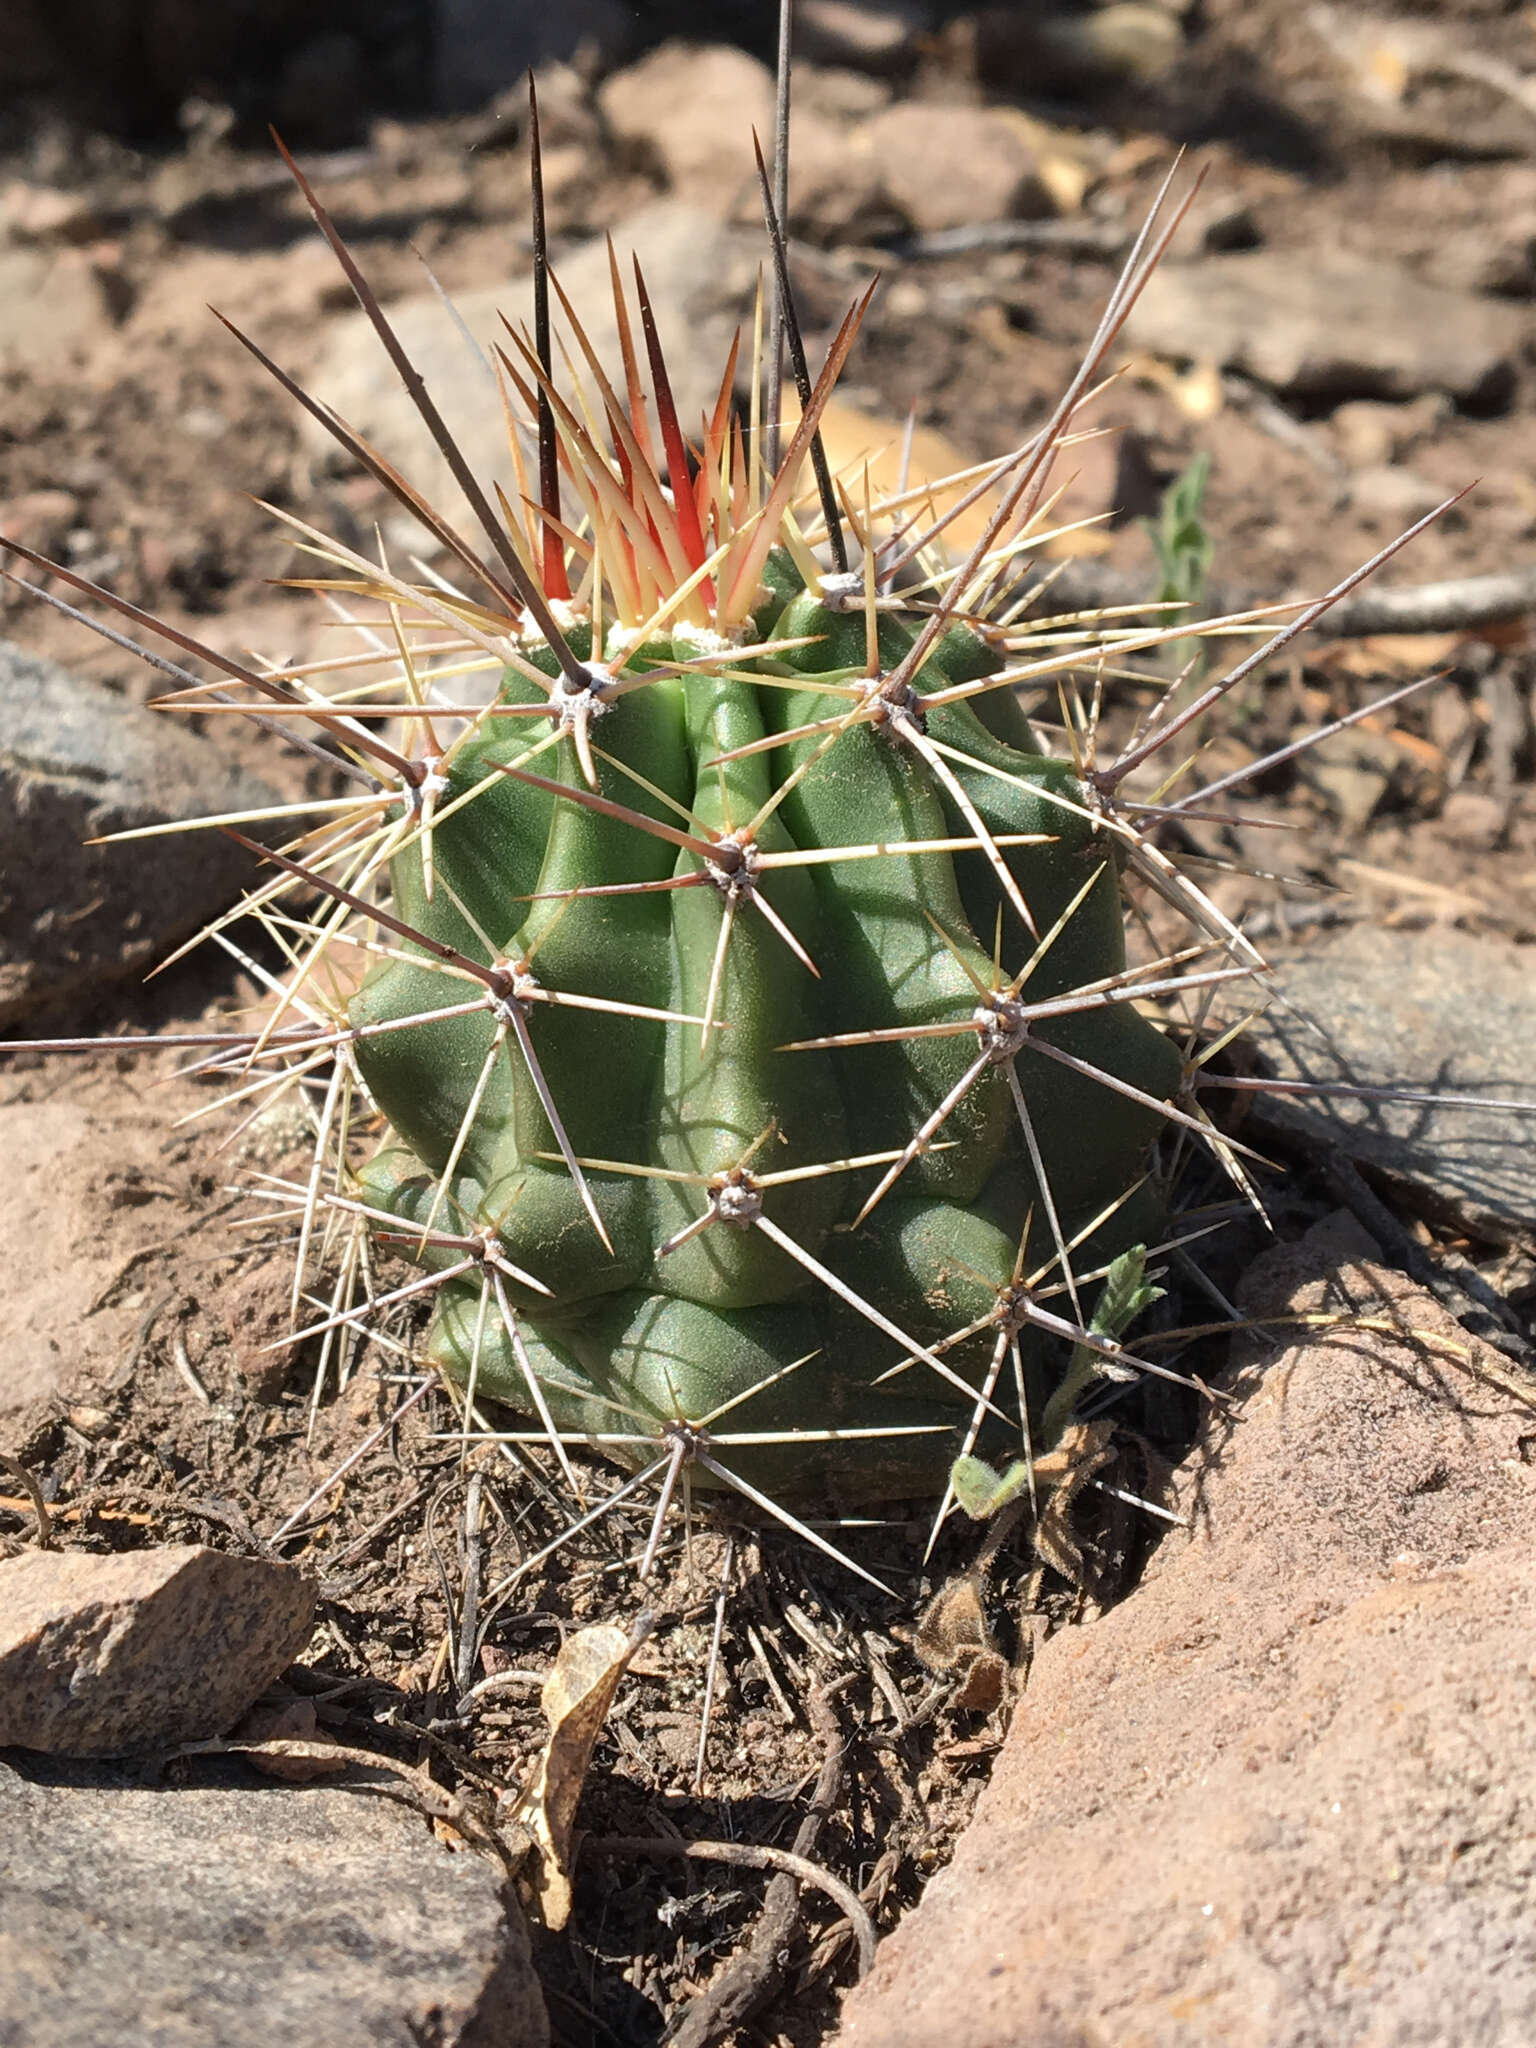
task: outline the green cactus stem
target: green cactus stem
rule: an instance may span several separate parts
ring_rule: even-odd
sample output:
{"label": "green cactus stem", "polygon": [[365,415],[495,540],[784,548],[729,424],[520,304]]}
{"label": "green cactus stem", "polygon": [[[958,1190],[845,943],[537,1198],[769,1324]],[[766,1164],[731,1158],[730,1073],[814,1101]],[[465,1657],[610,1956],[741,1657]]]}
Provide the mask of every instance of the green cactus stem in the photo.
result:
{"label": "green cactus stem", "polygon": [[[959,1429],[1016,1401],[979,1396],[991,1336],[952,1337],[1009,1298],[1025,1240],[1046,1270],[1092,1272],[1156,1232],[1161,1210],[1147,1170],[1183,1065],[1127,976],[1116,845],[1070,765],[1000,739],[958,690],[1004,669],[981,633],[957,624],[912,668],[920,614],[883,607],[871,649],[864,605],[840,609],[803,587],[787,551],[773,558],[749,622],[708,620],[720,651],[700,666],[697,621],[610,656],[584,749],[560,716],[495,722],[453,757],[432,838],[417,832],[391,859],[391,893],[419,935],[371,971],[349,1007],[362,1077],[394,1134],[363,1173],[364,1201],[407,1225],[391,1241],[441,1270],[474,1238],[504,1263],[461,1273],[437,1292],[428,1355],[477,1394],[644,1460],[666,1427],[732,1417],[722,1461],[775,1494],[893,1495],[942,1484]],[[470,964],[487,977],[482,1000],[445,1019]],[[527,676],[508,673],[502,704],[538,707]],[[1054,1340],[1035,1328],[1026,1347],[1037,1380]],[[592,663],[591,627],[573,626],[567,644]],[[523,643],[537,673],[556,668],[545,647]]]}

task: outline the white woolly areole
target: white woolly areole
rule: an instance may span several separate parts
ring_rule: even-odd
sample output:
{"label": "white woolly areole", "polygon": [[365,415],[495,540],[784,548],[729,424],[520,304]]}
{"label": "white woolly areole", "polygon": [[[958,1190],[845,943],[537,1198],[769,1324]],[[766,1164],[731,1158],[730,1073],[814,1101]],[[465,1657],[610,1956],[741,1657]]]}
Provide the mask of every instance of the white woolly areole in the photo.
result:
{"label": "white woolly areole", "polygon": [[679,659],[691,659],[724,653],[737,646],[745,644],[748,638],[748,625],[744,622],[722,630],[690,622],[677,622],[671,629],[672,648]]}

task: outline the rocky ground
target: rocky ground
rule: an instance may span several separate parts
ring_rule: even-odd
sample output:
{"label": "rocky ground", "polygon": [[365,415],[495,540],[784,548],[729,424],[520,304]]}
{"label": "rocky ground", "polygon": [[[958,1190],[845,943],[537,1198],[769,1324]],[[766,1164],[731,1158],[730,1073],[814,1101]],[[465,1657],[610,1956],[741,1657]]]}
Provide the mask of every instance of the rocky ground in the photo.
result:
{"label": "rocky ground", "polygon": [[[673,1546],[590,1773],[570,1928],[533,1937],[555,2040],[825,2040],[857,1966],[856,1919],[782,1874],[672,1856],[666,1839],[794,1847],[853,1888],[883,1934],[949,1860],[1019,1698],[1003,1764],[973,1832],[850,2008],[851,2041],[994,2039],[997,2012],[1039,2014],[1036,2038],[1287,2043],[1355,2038],[1527,2042],[1536,1996],[1500,1902],[1527,1888],[1529,1680],[1520,1638],[1536,1181],[1511,1121],[1410,1113],[1323,1125],[1273,1112],[1259,1137],[1293,1168],[1269,1199],[1287,1241],[1335,1210],[1323,1266],[1249,1278],[1248,1312],[1351,1318],[1350,1334],[1228,1380],[1244,1420],[1194,1451],[1168,1496],[1185,1515],[1133,1596],[1089,1629],[1052,1628],[1100,1603],[1007,1557],[989,1591],[1008,1699],[970,1692],[986,1635],[912,1641],[924,1605],[975,1553],[960,1531],[924,1573],[919,1519],[870,1532],[861,1556],[904,1588],[895,1609],[779,1536],[733,1526]],[[1205,454],[1213,604],[1318,593],[1447,495],[1472,487],[1381,579],[1399,590],[1536,570],[1536,59],[1525,10],[1461,0],[1395,17],[1237,0],[958,13],[804,0],[791,202],[794,278],[813,355],[871,274],[883,278],[835,423],[845,454],[895,436],[910,405],[961,462],[1018,445],[1061,389],[1176,146],[1205,180],[1167,266],[1129,327],[1063,517],[1108,516],[1056,548],[1059,593],[1143,595],[1157,573],[1146,527],[1169,483]],[[258,1783],[247,1767],[180,1754],[187,1730],[138,1732],[159,1765],[85,1766],[9,1749],[0,1763],[0,1882],[29,1903],[0,1941],[33,2040],[100,2041],[69,1985],[109,1985],[122,1953],[157,1950],[156,2024],[184,2026],[219,1942],[218,1913],[180,1905],[147,1782],[182,1788],[185,1837],[229,1842],[200,1879],[270,1960],[295,2014],[344,1953],[359,1972],[326,2037],[493,2043],[534,2038],[522,1925],[485,1843],[550,1736],[537,1688],[565,1631],[631,1618],[644,1508],[544,1563],[556,1509],[509,1458],[463,1460],[438,1395],[395,1424],[399,1362],[273,1353],[286,1303],[285,1253],[241,1229],[240,1176],[300,1170],[305,1125],[282,1108],[242,1121],[165,1055],[8,1060],[0,1091],[0,1571],[37,1568],[36,1484],[55,1540],[104,1561],[165,1544],[299,1565],[318,1592],[317,1629],[247,1732],[377,1752],[416,1811],[410,1825],[359,1791]],[[401,9],[397,40],[348,26],[314,75],[351,82],[319,120],[299,38],[277,69],[197,92],[164,60],[183,133],[146,140],[60,99],[36,39],[30,96],[0,115],[0,529],[230,652],[323,653],[324,619],[280,581],[303,567],[260,499],[363,546],[420,547],[369,478],[340,464],[206,308],[211,303],[419,475],[426,459],[257,116],[275,112],[470,445],[499,440],[500,415],[437,291],[475,332],[527,300],[527,125],[519,92],[421,112],[407,61],[421,10]],[[1434,668],[1441,685],[1266,779],[1260,802],[1283,831],[1216,830],[1186,851],[1301,878],[1218,883],[1277,951],[1348,1072],[1455,1086],[1528,1084],[1536,904],[1535,586],[1468,623],[1465,592],[1423,591],[1385,631],[1315,638],[1274,664],[1216,740],[1227,767]],[[143,737],[155,676],[9,584],[0,599],[0,1024],[55,1033],[194,1030],[257,999],[249,964],[199,956],[144,987],[137,977],[228,890],[215,861],[123,870],[82,838],[324,772],[219,719],[175,752]],[[592,9],[586,41],[540,71],[546,186],[561,268],[580,304],[606,230],[639,245],[685,390],[698,393],[750,299],[758,258],[747,129],[770,125],[770,73],[743,47],[657,41]],[[146,1899],[81,1960],[44,1939],[70,1830],[101,1847],[109,1808]],[[1152,1531],[1103,1501],[1080,1531],[1106,1604],[1138,1578]],[[0,1639],[0,1741],[23,1743],[2,1688],[51,1632],[12,1606],[21,1647]],[[371,1856],[392,1898],[417,1885],[432,1912],[376,1919]],[[1187,1440],[1150,1445],[1126,1485],[1154,1489]],[[1228,1293],[1260,1247],[1256,1226],[1214,1257]],[[56,661],[60,717],[35,725],[37,661]],[[1272,1019],[1267,1050],[1283,1071],[1317,1049]],[[261,1967],[217,2034],[231,2043],[261,1994]],[[157,1638],[187,1659],[197,1598]],[[112,2040],[161,2038],[114,2008]]]}

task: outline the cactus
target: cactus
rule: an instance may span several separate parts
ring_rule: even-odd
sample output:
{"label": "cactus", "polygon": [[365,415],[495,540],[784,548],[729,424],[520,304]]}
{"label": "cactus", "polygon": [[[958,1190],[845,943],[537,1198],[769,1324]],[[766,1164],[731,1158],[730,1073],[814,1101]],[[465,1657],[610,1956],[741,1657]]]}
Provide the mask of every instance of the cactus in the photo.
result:
{"label": "cactus", "polygon": [[[777,474],[763,474],[730,411],[730,366],[694,464],[685,448],[643,280],[637,279],[655,408],[629,370],[623,402],[569,316],[595,402],[567,404],[537,346],[515,335],[501,367],[527,418],[543,421],[541,518],[509,526],[523,604],[496,701],[407,793],[388,863],[392,945],[348,1004],[359,1076],[390,1132],[361,1175],[358,1203],[383,1238],[436,1278],[428,1357],[470,1392],[533,1415],[552,1444],[588,1437],[643,1465],[669,1445],[712,1479],[776,1496],[886,1497],[934,1488],[987,1423],[1017,1428],[1020,1391],[1046,1392],[1052,1347],[1082,1336],[1095,1275],[1162,1223],[1149,1159],[1183,1078],[1179,1050],[1137,1004],[1169,988],[1166,972],[1126,967],[1118,842],[1073,763],[1042,754],[1016,705],[1008,643],[969,602],[905,601],[875,540],[888,509],[869,506],[859,567],[824,569],[794,523],[796,479],[861,308],[849,317]],[[556,515],[554,455],[582,504],[584,545]],[[1046,436],[993,524],[1000,530],[1054,450]],[[847,561],[842,521],[826,508],[821,543]],[[999,1366],[1011,1346],[1017,1375],[1001,1392]],[[601,410],[613,445],[596,443],[590,417]],[[632,314],[615,275],[619,332]]]}
{"label": "cactus", "polygon": [[[892,688],[919,635],[900,608],[880,614],[878,673],[867,673],[864,614],[805,589],[734,616],[724,573],[707,615],[610,658],[612,696],[590,735],[588,785],[574,723],[519,718],[455,756],[440,803],[495,785],[432,831],[433,893],[428,898],[421,836],[392,858],[392,899],[410,904],[415,956],[380,962],[351,1001],[361,1075],[395,1135],[363,1173],[368,1205],[438,1239],[418,1251],[441,1266],[461,1256],[459,1233],[495,1243],[491,1275],[464,1273],[437,1292],[429,1355],[487,1397],[545,1410],[558,1432],[628,1438],[742,1403],[745,1429],[796,1435],[738,1457],[742,1474],[773,1491],[910,1492],[946,1468],[956,1401],[976,1407],[978,1337],[940,1357],[935,1349],[1007,1293],[1032,1211],[1089,1270],[1157,1227],[1146,1162],[1182,1068],[1176,1048],[1132,1003],[1147,978],[1127,975],[1116,863],[1069,767],[993,735],[961,690],[1002,663],[971,628],[956,625]],[[460,1016],[383,1032],[441,1007],[473,963],[486,994]],[[760,654],[683,669],[706,634],[727,643],[743,627]],[[531,686],[518,675],[503,693],[526,708]],[[570,632],[567,643],[588,662],[591,634]]]}
{"label": "cactus", "polygon": [[[613,285],[623,359],[609,375],[566,306],[580,395],[556,386],[545,313],[499,352],[510,410],[536,429],[538,477],[494,507],[448,436],[336,232],[295,167],[300,185],[463,486],[482,533],[470,541],[273,364],[284,385],[413,510],[458,566],[458,583],[412,583],[282,514],[396,639],[394,685],[329,695],[304,671],[259,671],[200,648],[247,711],[327,739],[359,794],[301,821],[246,902],[293,962],[262,1031],[227,1035],[214,1060],[325,1088],[314,1174],[298,1195],[297,1323],[329,1344],[430,1295],[427,1357],[461,1388],[467,1419],[487,1400],[522,1415],[570,1473],[568,1444],[590,1440],[639,1470],[734,1488],[765,1504],[829,1494],[848,1500],[943,1492],[954,1461],[1061,1424],[1064,1375],[1161,1373],[1093,1319],[1101,1281],[1165,1229],[1160,1153],[1195,1132],[1240,1179],[1239,1146],[1215,1133],[1200,1106],[1193,1028],[1214,985],[1261,975],[1260,956],[1159,848],[1151,822],[1208,794],[1132,803],[1128,782],[1374,562],[1193,695],[1177,678],[1116,759],[1097,757],[1104,678],[1191,629],[1123,620],[1014,623],[1020,564],[1049,528],[1049,474],[1138,289],[1179,221],[1148,225],[1072,386],[1035,440],[973,483],[992,508],[981,541],[957,562],[926,491],[871,503],[867,477],[829,478],[816,429],[869,299],[854,305],[778,461],[759,417],[733,412],[734,350],[696,442],[684,439],[644,283]],[[351,1228],[332,1311],[305,1325],[298,1313],[307,1272]],[[1132,896],[1187,928],[1127,961],[1126,904]],[[348,1293],[371,1249],[400,1253],[420,1271],[358,1303]],[[1019,705],[1064,710],[1055,753]],[[175,668],[181,707],[207,708],[211,686]],[[491,677],[490,703],[448,685],[475,669]]]}

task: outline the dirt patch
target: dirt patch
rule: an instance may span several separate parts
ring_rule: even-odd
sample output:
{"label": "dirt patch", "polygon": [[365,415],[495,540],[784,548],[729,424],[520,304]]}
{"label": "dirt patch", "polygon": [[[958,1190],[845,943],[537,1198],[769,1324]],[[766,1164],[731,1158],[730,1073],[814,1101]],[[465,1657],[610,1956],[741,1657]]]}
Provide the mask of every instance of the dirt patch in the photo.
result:
{"label": "dirt patch", "polygon": [[[408,1315],[363,1356],[342,1339],[271,1350],[288,1313],[289,1257],[235,1183],[307,1173],[309,1114],[298,1100],[209,1112],[216,1090],[156,1060],[13,1061],[0,1076],[0,1380],[5,1448],[34,1471],[67,1542],[104,1549],[192,1539],[298,1557],[321,1574],[324,1620],[292,1687],[312,1697],[323,1728],[491,1791],[517,1783],[543,1737],[535,1681],[565,1629],[632,1608],[651,1504],[629,1500],[546,1558],[565,1521],[538,1452],[463,1444],[448,1395],[416,1392]],[[632,1843],[670,1834],[788,1844],[826,1786],[815,1852],[888,1928],[950,1854],[999,1743],[1004,1715],[957,1706],[963,1674],[926,1669],[909,1639],[928,1601],[975,1557],[975,1533],[955,1526],[924,1566],[925,1515],[832,1534],[900,1597],[885,1600],[790,1536],[700,1506],[694,1539],[669,1538],[647,1598],[659,1620],[595,1757],[572,1932],[540,1943],[558,2039],[654,2041],[751,1941],[764,1901],[758,1874],[657,1859]],[[288,401],[201,309],[209,299],[301,374],[345,291],[268,156],[216,142],[170,156],[99,144],[62,181],[87,200],[95,311],[70,345],[74,366],[13,367],[1,374],[0,497],[8,530],[226,648],[300,657],[324,651],[325,627],[274,580],[303,570],[254,493],[363,548],[391,507],[369,478],[310,466]],[[1256,824],[1184,826],[1174,849],[1206,858],[1222,908],[1252,913],[1256,935],[1357,915],[1536,936],[1530,634],[1521,623],[1481,633],[1312,646],[1277,663],[1219,721],[1207,764],[1224,773],[1434,666],[1447,681],[1353,732],[1325,766],[1286,762],[1262,780]],[[1128,233],[1166,167],[1169,137],[1202,145],[1212,190],[1267,249],[1334,246],[1435,273],[1447,248],[1499,242],[1505,219],[1534,198],[1528,161],[1422,157],[1344,117],[1337,71],[1278,7],[1209,7],[1181,79],[1078,120],[1096,150],[1090,226]],[[911,403],[967,454],[994,455],[1040,425],[1096,322],[1114,273],[1107,260],[1042,248],[927,257],[850,243],[801,251],[796,273],[813,350],[873,267],[886,274],[847,395],[899,420]],[[1355,489],[1346,435],[1373,425],[1146,362],[1127,371],[1107,402],[1133,450],[1140,513],[1201,450],[1214,459],[1205,512],[1221,586],[1264,599],[1323,588],[1383,543],[1394,521]],[[516,267],[526,253],[524,156],[516,122],[375,123],[364,151],[320,165],[325,193],[385,299],[421,289],[420,251],[449,293]],[[1389,573],[1413,581],[1523,563],[1536,522],[1536,392],[1524,360],[1496,418],[1434,404],[1378,422],[1394,464],[1449,492],[1480,476],[1481,487]],[[811,1901],[765,2024],[797,2045],[824,2038],[852,1968],[852,1936],[832,1906]],[[66,1022],[71,1030],[228,1028],[260,995],[255,982],[199,968]],[[557,234],[616,224],[658,189],[655,170],[596,134],[550,190]],[[1019,1552],[1001,1560],[989,1603],[1003,1653],[1014,1664],[1087,1597]],[[6,590],[5,633],[142,698],[160,687],[125,654]],[[1078,1533],[1103,1598],[1134,1577],[1152,1529],[1094,1495]],[[1333,1200],[1303,1175],[1271,1196],[1277,1226],[1294,1232]],[[1121,518],[1099,563],[1150,576],[1151,548],[1135,518]],[[1531,1284],[1517,1257],[1440,1238],[1518,1300]],[[1153,1491],[1177,1433],[1141,1448],[1124,1430],[1125,1487]],[[963,100],[968,81],[942,48],[917,90]],[[221,722],[237,761],[272,777],[276,751]],[[1210,1270],[1228,1288],[1255,1239],[1238,1230]],[[30,1510],[6,1497],[0,1542],[28,1541]],[[1168,1304],[1168,1322],[1215,1312],[1194,1295]],[[619,1482],[583,1467],[594,1507]]]}

